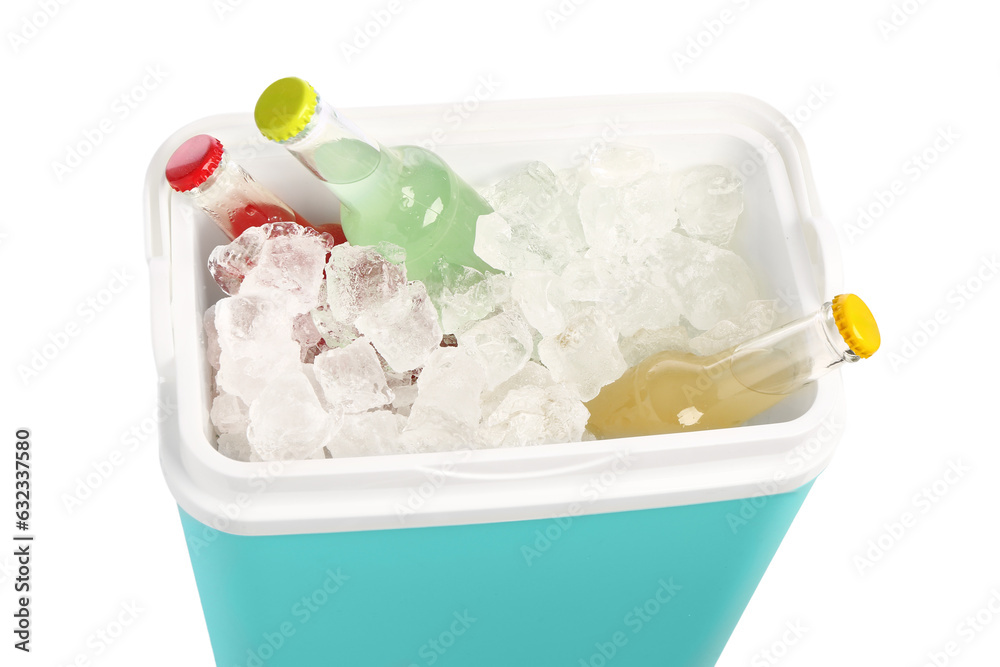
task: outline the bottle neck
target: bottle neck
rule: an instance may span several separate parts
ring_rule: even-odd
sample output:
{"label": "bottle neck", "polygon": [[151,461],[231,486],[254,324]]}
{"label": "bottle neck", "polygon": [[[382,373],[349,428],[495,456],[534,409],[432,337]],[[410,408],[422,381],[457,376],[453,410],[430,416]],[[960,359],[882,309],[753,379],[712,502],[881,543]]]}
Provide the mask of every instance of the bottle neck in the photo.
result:
{"label": "bottle neck", "polygon": [[228,153],[224,152],[214,172],[200,185],[186,192],[200,206],[204,208],[217,206],[228,197],[244,183],[251,180],[244,170],[238,165],[230,160]]}
{"label": "bottle neck", "polygon": [[854,363],[860,358],[850,350],[839,331],[832,312],[832,305],[828,302],[818,311],[737,346],[728,359],[735,377],[747,388],[766,394],[788,394],[826,374],[843,363]]}
{"label": "bottle neck", "polygon": [[371,175],[379,165],[386,151],[378,142],[372,139],[350,121],[342,116],[330,105],[319,97],[315,112],[306,127],[295,136],[281,143],[303,164],[319,178],[334,186],[355,183]]}
{"label": "bottle neck", "polygon": [[230,159],[224,152],[218,166],[205,182],[185,193],[190,196],[194,203],[208,214],[230,238],[235,238],[249,227],[262,225],[268,222],[293,221],[306,226],[312,226],[275,195],[261,186],[238,164]]}

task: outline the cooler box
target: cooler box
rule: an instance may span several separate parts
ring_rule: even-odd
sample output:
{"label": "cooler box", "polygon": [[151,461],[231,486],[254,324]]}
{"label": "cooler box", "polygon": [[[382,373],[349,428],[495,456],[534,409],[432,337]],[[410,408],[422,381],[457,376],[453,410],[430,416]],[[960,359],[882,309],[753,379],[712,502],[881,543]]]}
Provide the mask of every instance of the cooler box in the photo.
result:
{"label": "cooler box", "polygon": [[[746,426],[725,430],[512,449],[277,463],[239,463],[217,453],[209,413],[212,383],[202,326],[202,312],[222,295],[205,268],[209,252],[226,239],[210,220],[167,187],[162,174],[171,151],[194,133],[218,136],[236,161],[310,220],[323,223],[337,218],[336,197],[282,148],[261,138],[249,113],[206,118],[177,131],[156,153],[148,171],[145,196],[155,355],[163,400],[177,401],[176,415],[161,426],[160,451],[165,479],[177,501],[217,665],[228,667],[558,667],[708,667],[716,661],[816,476],[828,465],[843,423],[844,401],[840,373],[831,373]],[[670,170],[707,162],[727,165],[742,174],[746,206],[733,246],[758,274],[761,297],[779,300],[779,324],[813,311],[841,288],[834,233],[820,215],[801,137],[782,115],[759,101],[735,95],[661,95],[487,103],[460,121],[437,106],[345,110],[346,115],[386,145],[417,144],[431,147],[474,186],[488,185],[520,163],[540,159],[556,169],[578,164],[597,142],[616,141],[650,147]]]}

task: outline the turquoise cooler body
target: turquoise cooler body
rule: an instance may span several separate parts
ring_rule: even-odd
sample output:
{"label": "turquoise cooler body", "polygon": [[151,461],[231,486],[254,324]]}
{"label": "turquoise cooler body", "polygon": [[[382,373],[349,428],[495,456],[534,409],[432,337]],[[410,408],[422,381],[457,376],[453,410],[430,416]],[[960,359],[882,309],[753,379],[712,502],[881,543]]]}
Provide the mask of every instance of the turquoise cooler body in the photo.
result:
{"label": "turquoise cooler body", "polygon": [[[219,230],[162,182],[169,153],[192,134],[209,133],[222,140],[233,158],[310,220],[335,220],[338,205],[332,194],[280,148],[259,138],[249,114],[208,118],[183,129],[167,140],[150,164],[146,196],[155,355],[164,399],[177,401],[176,417],[161,425],[161,458],[167,483],[176,497],[217,665],[228,667],[506,667],[713,666],[816,477],[831,458],[843,424],[843,392],[838,373],[830,374],[741,428],[525,448],[278,463],[241,464],[218,455],[208,414],[213,390],[201,324],[203,311],[221,295],[204,268],[208,253],[224,239]],[[486,184],[521,162],[538,159],[558,168],[573,165],[598,143],[612,141],[649,146],[672,169],[703,163],[727,164],[743,176],[746,206],[734,245],[761,278],[760,297],[777,299],[782,323],[816,309],[840,288],[830,228],[818,217],[813,186],[799,136],[784,117],[758,101],[728,94],[507,102],[484,105],[456,124],[442,107],[358,109],[346,113],[383,143],[429,145],[475,185]]]}

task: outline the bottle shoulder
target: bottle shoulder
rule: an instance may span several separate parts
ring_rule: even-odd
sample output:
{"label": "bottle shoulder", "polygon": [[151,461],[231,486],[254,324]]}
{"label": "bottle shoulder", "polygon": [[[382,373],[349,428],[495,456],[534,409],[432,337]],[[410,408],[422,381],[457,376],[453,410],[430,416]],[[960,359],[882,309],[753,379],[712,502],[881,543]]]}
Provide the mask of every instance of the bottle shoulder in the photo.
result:
{"label": "bottle shoulder", "polygon": [[404,145],[390,148],[391,158],[388,162],[398,178],[403,182],[420,185],[427,188],[443,188],[447,190],[455,189],[459,181],[457,176],[439,155],[419,146]]}
{"label": "bottle shoulder", "polygon": [[[480,215],[492,211],[471,185],[467,183],[450,168],[439,155],[423,147],[406,145],[389,148],[392,154],[385,167],[395,185],[400,200],[404,208],[411,208],[418,211],[428,211],[431,218],[449,219],[453,215],[461,215],[463,211]],[[430,218],[421,224],[431,224]]]}

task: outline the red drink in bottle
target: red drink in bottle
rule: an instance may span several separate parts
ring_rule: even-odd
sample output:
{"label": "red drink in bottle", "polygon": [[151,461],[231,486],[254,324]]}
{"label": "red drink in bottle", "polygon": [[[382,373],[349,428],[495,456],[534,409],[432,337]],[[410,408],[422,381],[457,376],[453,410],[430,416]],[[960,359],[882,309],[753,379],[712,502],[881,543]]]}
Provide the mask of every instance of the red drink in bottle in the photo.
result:
{"label": "red drink in bottle", "polygon": [[307,221],[275,195],[255,181],[247,172],[229,158],[220,141],[208,135],[196,135],[182,144],[169,158],[165,172],[168,182],[173,189],[188,196],[212,218],[231,240],[250,227],[256,227],[271,222],[295,222],[300,225],[331,234],[338,244],[346,240],[340,225],[335,223],[318,226]]}

